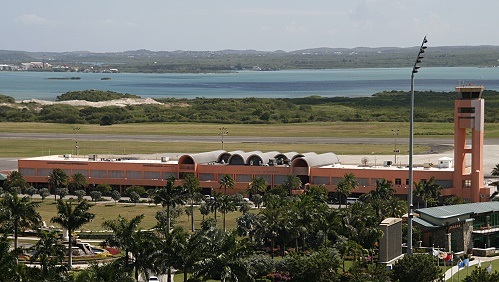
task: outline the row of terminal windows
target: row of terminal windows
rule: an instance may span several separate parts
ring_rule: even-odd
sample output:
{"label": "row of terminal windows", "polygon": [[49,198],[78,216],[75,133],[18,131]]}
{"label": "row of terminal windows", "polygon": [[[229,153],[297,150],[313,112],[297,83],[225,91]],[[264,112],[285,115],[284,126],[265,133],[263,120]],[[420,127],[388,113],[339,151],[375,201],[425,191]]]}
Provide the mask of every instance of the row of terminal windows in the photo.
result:
{"label": "row of terminal windows", "polygon": [[[281,175],[259,174],[253,175],[251,174],[236,174],[234,178],[235,182],[246,183],[252,182],[254,178],[258,177],[262,178],[266,181],[268,185],[274,184],[275,185],[279,185],[285,182],[287,175]],[[200,181],[216,181],[223,178],[225,174],[218,174],[218,175],[211,173],[200,173],[198,177]],[[182,179],[182,174],[181,177]]]}
{"label": "row of terminal windows", "polygon": [[[319,185],[337,185],[344,178],[340,177],[336,177],[318,176],[314,176],[312,179],[312,184]],[[373,179],[365,178],[356,178],[359,186],[375,186],[377,181],[381,182],[384,178],[371,178]],[[453,188],[452,180],[435,180],[436,184],[441,186],[444,188]],[[402,178],[396,178],[392,185],[398,186],[402,186]],[[405,185],[409,185],[409,179],[405,179]],[[426,181],[425,178],[421,180]],[[469,185],[471,186],[471,182]]]}
{"label": "row of terminal windows", "polygon": [[[68,175],[72,175],[79,173],[86,177],[95,178],[108,178],[121,179],[125,178],[130,179],[149,179],[153,180],[158,179],[168,179],[171,175],[179,179],[179,175],[175,172],[141,171],[107,170],[64,170]],[[286,179],[287,175],[272,175],[264,174],[260,175],[242,174],[235,174],[235,182],[251,182],[254,177],[260,177],[266,180],[269,185],[273,182],[274,185],[281,185]],[[21,168],[20,171],[24,176],[40,176],[47,177],[52,173],[53,169],[43,168],[36,169],[34,168]],[[336,185],[344,178],[340,177],[316,176],[312,178],[312,184],[317,185]],[[199,181],[216,181],[222,178],[226,174],[203,173],[199,173]],[[384,178],[357,178],[358,184],[360,186],[375,186],[377,181],[381,182]],[[449,188],[453,187],[452,180],[436,180],[435,183],[442,186],[444,188]],[[403,185],[401,178],[395,178],[394,185],[399,186]],[[471,180],[463,180],[463,187],[471,187]],[[409,179],[405,179],[405,185],[409,185]],[[180,179],[184,178],[184,174],[180,172]]]}
{"label": "row of terminal windows", "polygon": [[[62,169],[68,175],[73,175],[79,173],[86,177],[95,178],[110,178],[121,179],[125,178],[130,179],[167,179],[171,176],[178,178],[178,174],[175,172],[169,172],[147,171],[135,171],[113,170],[76,170]],[[24,176],[37,176],[48,177],[52,173],[53,169],[43,168],[38,169],[32,168],[21,168],[20,171]]]}
{"label": "row of terminal windows", "polygon": [[[185,178],[185,173],[168,172],[148,171],[136,171],[114,170],[79,170],[75,169],[71,170],[67,169],[62,170],[68,175],[72,175],[79,173],[86,177],[94,178],[133,179],[148,179],[152,180],[163,179],[167,179],[171,176],[182,179]],[[235,182],[243,182],[247,183],[251,182],[254,177],[260,177],[266,180],[269,185],[272,183],[272,178],[274,181],[274,185],[281,185],[286,179],[287,175],[279,175],[259,174],[255,175],[247,174],[235,174]],[[21,168],[20,171],[24,176],[38,176],[47,177],[52,173],[53,169],[43,168],[36,169],[34,168]],[[225,174],[203,173],[199,173],[199,181],[217,181],[223,178]]]}

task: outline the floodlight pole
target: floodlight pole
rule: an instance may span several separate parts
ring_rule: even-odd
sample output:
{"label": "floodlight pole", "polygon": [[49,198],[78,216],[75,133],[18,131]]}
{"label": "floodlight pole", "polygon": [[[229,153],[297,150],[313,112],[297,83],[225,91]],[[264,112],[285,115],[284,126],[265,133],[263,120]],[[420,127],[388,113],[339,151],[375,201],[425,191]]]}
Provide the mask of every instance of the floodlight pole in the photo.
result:
{"label": "floodlight pole", "polygon": [[410,127],[409,150],[409,174],[408,197],[408,208],[407,247],[407,254],[411,256],[413,255],[412,242],[412,229],[413,207],[413,161],[414,127],[414,77],[415,73],[417,73],[419,68],[418,63],[421,63],[424,56],[422,55],[427,47],[423,44],[427,43],[427,42],[426,35],[423,40],[415,63],[412,70],[411,77],[411,86],[410,109]]}
{"label": "floodlight pole", "polygon": [[222,149],[223,151],[224,149],[224,136],[228,134],[227,128],[223,127],[219,128],[219,130],[220,130],[218,134],[221,135]]}
{"label": "floodlight pole", "polygon": [[75,146],[76,152],[76,156],[80,155],[79,154],[78,137],[78,132],[80,129],[80,127],[73,128],[74,132],[75,130],[76,138],[76,142]]}
{"label": "floodlight pole", "polygon": [[397,153],[400,151],[398,150],[397,149],[397,136],[399,133],[399,129],[392,129],[392,133],[394,136],[394,163],[396,166],[397,162]]}

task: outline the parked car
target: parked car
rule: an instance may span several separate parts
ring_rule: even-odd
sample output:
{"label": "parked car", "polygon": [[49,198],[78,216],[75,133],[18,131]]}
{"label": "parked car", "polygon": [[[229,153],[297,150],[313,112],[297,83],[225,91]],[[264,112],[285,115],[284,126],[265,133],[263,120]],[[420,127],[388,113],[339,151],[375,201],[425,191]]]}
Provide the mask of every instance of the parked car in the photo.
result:
{"label": "parked car", "polygon": [[346,203],[347,205],[356,203],[359,199],[357,198],[351,197],[347,197]]}
{"label": "parked car", "polygon": [[148,281],[159,281],[159,279],[155,276],[150,276]]}

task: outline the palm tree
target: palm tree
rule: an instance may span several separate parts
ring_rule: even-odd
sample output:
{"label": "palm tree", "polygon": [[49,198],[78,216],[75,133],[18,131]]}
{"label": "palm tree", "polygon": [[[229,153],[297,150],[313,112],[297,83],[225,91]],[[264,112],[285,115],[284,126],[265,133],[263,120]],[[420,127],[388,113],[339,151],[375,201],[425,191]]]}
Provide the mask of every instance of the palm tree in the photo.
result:
{"label": "palm tree", "polygon": [[149,279],[149,270],[156,268],[155,264],[158,251],[156,247],[157,245],[158,237],[153,233],[149,231],[138,231],[132,234],[132,239],[130,247],[130,251],[134,259],[132,261],[135,271],[135,278],[138,282],[139,277],[139,273],[144,273],[147,282]]}
{"label": "palm tree", "polygon": [[229,212],[238,210],[235,202],[231,196],[225,194],[221,196],[219,203],[219,211],[222,213],[223,217],[223,229],[225,233],[226,231],[226,214]]}
{"label": "palm tree", "polygon": [[405,214],[407,207],[407,205],[405,201],[400,200],[396,197],[392,197],[385,205],[384,214],[387,217],[391,217],[400,218]]}
{"label": "palm tree", "polygon": [[499,164],[496,164],[494,168],[492,170],[491,175],[494,176],[499,176]]}
{"label": "palm tree", "polygon": [[254,204],[259,210],[261,203],[262,205],[263,200],[263,196],[259,194],[256,194],[254,195],[250,198],[251,200]]}
{"label": "palm tree", "polygon": [[263,193],[267,190],[268,186],[268,184],[266,180],[264,178],[260,177],[256,177],[252,179],[252,182],[248,185],[247,190],[249,194],[249,198],[251,199],[253,195],[261,193]]}
{"label": "palm tree", "polygon": [[84,190],[86,191],[87,186],[88,188],[88,183],[87,179],[83,174],[79,173],[76,173],[72,175],[70,179],[69,184],[72,188],[72,191],[79,190]]}
{"label": "palm tree", "polygon": [[164,207],[166,207],[167,217],[167,222],[166,224],[167,230],[171,230],[171,208],[175,208],[178,205],[184,205],[185,194],[184,190],[182,186],[174,186],[175,180],[176,180],[174,176],[170,176],[165,187],[158,188],[155,195],[154,200],[155,204],[160,204]]}
{"label": "palm tree", "polygon": [[78,275],[75,279],[75,282],[102,281],[112,281],[129,282],[133,282],[138,281],[129,275],[128,265],[124,264],[123,260],[115,260],[108,263],[91,263],[88,268],[80,271]]}
{"label": "palm tree", "polygon": [[69,238],[68,247],[69,255],[68,260],[70,270],[72,267],[72,233],[78,228],[89,222],[93,219],[95,215],[88,212],[90,205],[85,201],[80,202],[73,208],[71,202],[64,202],[61,200],[57,200],[57,216],[52,218],[51,222],[61,225],[61,227],[67,229]]}
{"label": "palm tree", "polygon": [[158,258],[161,264],[163,264],[163,269],[173,267],[182,271],[183,273],[184,281],[188,281],[188,273],[194,273],[200,261],[207,257],[209,253],[208,247],[210,244],[209,240],[204,231],[199,230],[191,234],[186,233],[182,228],[178,227],[173,230],[170,234],[164,234],[166,240],[161,240],[158,248],[161,254]]}
{"label": "palm tree", "polygon": [[103,228],[113,231],[113,236],[108,238],[103,243],[103,245],[115,247],[119,248],[124,249],[126,254],[125,257],[126,263],[128,263],[130,246],[132,245],[133,235],[137,230],[139,224],[144,217],[144,213],[136,216],[129,221],[125,218],[118,214],[118,219],[105,221],[102,225]]}
{"label": "palm tree", "polygon": [[287,174],[286,178],[282,185],[283,188],[288,190],[290,196],[292,195],[292,191],[300,189],[302,187],[302,183],[300,179],[300,178],[295,175],[291,174]]}
{"label": "palm tree", "polygon": [[428,205],[428,201],[437,201],[438,199],[441,195],[442,186],[435,183],[435,177],[431,177],[428,181],[425,182],[424,187],[424,192],[425,198],[424,196],[425,203],[425,207],[429,206]]}
{"label": "palm tree", "polygon": [[418,210],[420,207],[420,201],[425,198],[425,188],[424,190],[425,183],[426,181],[422,179],[418,182],[414,182],[414,185],[413,196],[417,197],[418,201],[417,200],[417,204]]}
{"label": "palm tree", "polygon": [[8,175],[4,182],[3,186],[7,191],[12,192],[13,188],[17,188],[21,190],[23,193],[28,186],[28,184],[21,173],[17,171],[13,171],[8,174]]}
{"label": "palm tree", "polygon": [[197,202],[201,200],[202,196],[203,195],[199,192],[201,191],[199,180],[192,174],[187,174],[182,181],[184,190],[185,190],[187,194],[187,198],[189,199],[190,203],[191,215],[190,213],[191,219],[191,230],[193,233],[195,229],[194,224],[194,202]]}
{"label": "palm tree", "polygon": [[238,234],[240,237],[248,235],[250,241],[253,241],[253,238],[257,222],[257,215],[253,213],[245,213],[236,219],[237,225],[237,230]]}
{"label": "palm tree", "polygon": [[224,194],[226,194],[226,192],[227,188],[232,189],[234,189],[235,185],[235,184],[234,180],[232,176],[228,174],[225,174],[219,181],[220,187],[219,187],[220,189],[224,188]]}
{"label": "palm tree", "polygon": [[14,231],[14,248],[17,249],[18,245],[18,236],[20,228],[29,227],[33,228],[39,225],[41,221],[40,214],[35,210],[39,206],[37,203],[31,202],[28,196],[25,196],[21,198],[16,194],[6,193],[4,197],[0,203],[0,221],[3,222],[12,223]]}
{"label": "palm tree", "polygon": [[48,183],[54,194],[55,199],[54,199],[56,202],[56,195],[57,195],[56,191],[58,188],[62,188],[67,186],[69,177],[64,170],[57,168],[56,168],[49,174],[48,179]]}
{"label": "palm tree", "polygon": [[359,244],[352,240],[346,240],[342,242],[338,242],[338,248],[337,248],[340,252],[343,263],[342,267],[343,271],[344,273],[345,271],[345,257],[348,255],[353,255],[354,257],[354,262],[356,259],[358,254],[362,252],[363,248]]}
{"label": "palm tree", "polygon": [[18,272],[18,256],[22,253],[22,249],[17,249],[11,250],[11,244],[10,240],[5,232],[0,238],[0,270],[2,281],[22,281]]}
{"label": "palm tree", "polygon": [[206,214],[207,216],[210,212],[210,208],[208,204],[206,203],[201,203],[200,207],[199,205],[199,210],[202,216],[202,221],[204,221]]}
{"label": "palm tree", "polygon": [[274,244],[276,239],[280,234],[281,223],[286,215],[284,209],[276,206],[277,207],[268,207],[261,211],[258,215],[257,225],[255,232],[257,237],[264,241],[270,238],[270,246],[272,260],[274,257]]}
{"label": "palm tree", "polygon": [[392,181],[387,180],[385,179],[380,180],[376,180],[376,186],[375,190],[372,190],[368,193],[363,195],[364,200],[378,200],[376,199],[384,200],[388,200],[394,195],[395,191]]}
{"label": "palm tree", "polygon": [[[298,198],[300,199],[291,203],[291,208],[288,212],[289,217],[296,234],[295,243],[296,250],[298,251],[298,240],[301,236],[303,249],[305,246],[305,240],[309,232],[313,232],[322,226],[316,223],[320,222],[325,223],[323,216],[327,213],[328,207],[324,199],[326,196],[319,197],[311,193],[316,189],[312,188]],[[323,223],[322,227],[326,227]]]}
{"label": "palm tree", "polygon": [[31,262],[39,261],[42,269],[42,273],[48,273],[50,268],[62,263],[66,254],[66,250],[65,246],[59,243],[58,237],[56,231],[49,232],[42,230],[39,233],[39,239],[34,248],[35,252],[34,254],[30,259]]}
{"label": "palm tree", "polygon": [[339,208],[341,208],[341,204],[342,200],[341,196],[343,196],[347,197],[351,194],[352,190],[356,190],[358,186],[358,182],[356,178],[353,173],[345,173],[344,177],[339,182],[337,185],[336,190],[337,192],[340,196],[338,200],[339,200]]}
{"label": "palm tree", "polygon": [[387,181],[385,178],[381,180],[376,180],[376,186],[375,190],[372,190],[368,193],[361,196],[361,200],[370,207],[374,209],[374,215],[376,216],[377,220],[381,220],[383,217],[382,211],[385,209],[387,204],[393,196],[395,192],[391,181]]}
{"label": "palm tree", "polygon": [[206,203],[210,211],[214,213],[214,218],[216,222],[217,219],[217,211],[221,210],[220,209],[220,205],[221,199],[224,194],[220,193],[218,193],[215,191],[214,190],[213,197],[207,200]]}
{"label": "palm tree", "polygon": [[245,258],[252,254],[252,249],[248,247],[245,240],[237,240],[237,234],[234,230],[230,235],[220,230],[213,230],[207,234],[210,242],[209,246],[208,257],[199,262],[199,271],[194,273],[194,277],[200,278],[204,281],[209,277],[213,277],[223,282],[234,281],[254,281],[254,272],[248,264],[248,262]]}

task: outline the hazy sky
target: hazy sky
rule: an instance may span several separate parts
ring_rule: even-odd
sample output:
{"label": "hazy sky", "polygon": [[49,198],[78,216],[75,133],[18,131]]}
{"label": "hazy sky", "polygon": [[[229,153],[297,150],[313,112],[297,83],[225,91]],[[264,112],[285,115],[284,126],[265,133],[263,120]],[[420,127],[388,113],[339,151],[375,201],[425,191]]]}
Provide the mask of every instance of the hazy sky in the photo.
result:
{"label": "hazy sky", "polygon": [[298,0],[138,0],[21,0],[4,2],[1,9],[0,50],[51,51],[83,51],[106,52],[145,49],[157,51],[188,50],[252,49],[266,51],[283,50],[288,51],[320,47],[407,47],[420,45],[423,36],[428,35],[429,46],[482,45],[499,45],[499,1],[492,0]]}

